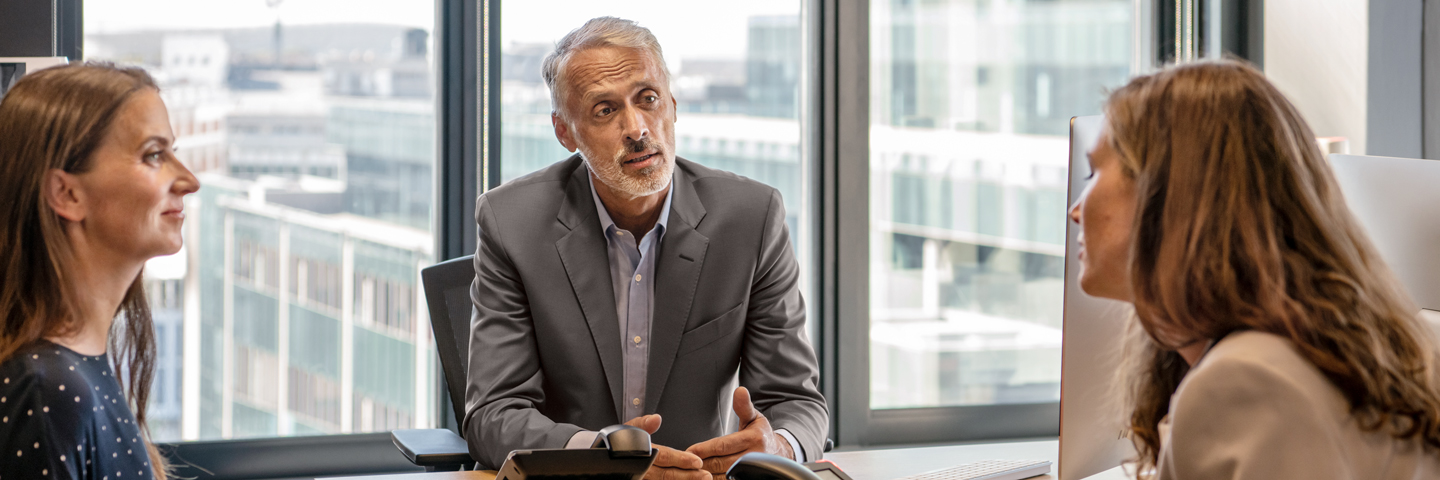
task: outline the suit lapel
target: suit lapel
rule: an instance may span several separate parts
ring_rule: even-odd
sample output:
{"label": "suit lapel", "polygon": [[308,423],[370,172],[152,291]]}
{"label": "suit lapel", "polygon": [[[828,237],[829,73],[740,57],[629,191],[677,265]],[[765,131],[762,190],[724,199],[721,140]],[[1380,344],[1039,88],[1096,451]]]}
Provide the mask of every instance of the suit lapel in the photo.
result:
{"label": "suit lapel", "polygon": [[556,217],[572,231],[555,243],[556,247],[576,297],[579,302],[598,354],[610,391],[617,419],[623,422],[621,406],[623,364],[620,348],[621,339],[606,246],[589,188],[588,171],[581,162],[567,184],[565,201]]}
{"label": "suit lapel", "polygon": [[658,255],[651,332],[652,341],[647,374],[645,412],[655,412],[673,365],[681,337],[688,319],[708,246],[709,239],[695,229],[706,214],[693,185],[693,179],[686,170],[685,161],[678,158],[673,183],[671,213]]}

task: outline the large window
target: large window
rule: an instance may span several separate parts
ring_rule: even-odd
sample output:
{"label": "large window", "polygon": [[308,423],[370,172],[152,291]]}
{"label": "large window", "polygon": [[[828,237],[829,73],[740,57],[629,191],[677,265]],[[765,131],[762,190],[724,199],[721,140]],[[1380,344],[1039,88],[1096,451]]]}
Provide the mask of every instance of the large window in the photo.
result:
{"label": "large window", "polygon": [[596,15],[634,19],[654,32],[664,49],[678,102],[677,154],[767,183],[783,193],[832,413],[832,433],[843,446],[1050,434],[1059,393],[1068,118],[1098,113],[1105,93],[1174,47],[1171,3],[1146,0],[936,0],[671,2],[660,0],[398,0],[223,0],[83,0],[85,57],[145,66],[161,83],[183,160],[205,184],[189,201],[185,251],[150,263],[145,270],[160,338],[160,368],[152,398],[151,426],[159,442],[379,431],[434,426],[444,414],[418,269],[438,259],[473,253],[472,189],[523,176],[568,157],[551,130],[549,93],[540,78],[540,61],[563,35]]}
{"label": "large window", "polygon": [[802,161],[801,96],[802,40],[801,1],[750,0],[727,2],[701,2],[564,0],[543,2],[507,2],[502,9],[501,176],[507,181],[562,160],[570,155],[555,138],[550,119],[551,105],[549,92],[541,78],[541,62],[562,36],[594,17],[610,15],[633,20],[652,31],[661,44],[672,78],[672,90],[677,99],[676,146],[678,156],[712,167],[736,173],[778,188],[784,199],[791,238],[801,264],[801,288],[808,298],[810,239],[807,163]]}
{"label": "large window", "polygon": [[417,270],[433,262],[432,209],[435,144],[433,33],[434,0],[376,1],[309,0],[304,2],[258,1],[86,0],[84,6],[86,59],[144,66],[160,84],[177,140],[177,155],[202,181],[201,191],[187,198],[186,247],[180,254],[151,261],[145,271],[161,348],[149,422],[155,439],[160,442],[378,431],[429,427],[435,423],[435,355]]}
{"label": "large window", "polygon": [[1098,114],[1106,89],[1122,85],[1132,72],[1133,4],[1130,0],[872,0],[870,4],[869,305],[869,404],[871,409],[1050,403],[1059,399],[1069,117]]}

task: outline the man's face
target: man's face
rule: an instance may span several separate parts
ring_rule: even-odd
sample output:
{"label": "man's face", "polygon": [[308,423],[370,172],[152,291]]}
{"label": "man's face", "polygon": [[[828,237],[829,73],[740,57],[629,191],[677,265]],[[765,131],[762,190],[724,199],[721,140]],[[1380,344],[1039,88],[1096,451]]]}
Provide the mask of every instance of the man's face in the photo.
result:
{"label": "man's face", "polygon": [[551,115],[556,136],[569,151],[579,151],[597,178],[617,193],[634,198],[655,194],[664,190],[669,185],[675,162],[675,143],[674,128],[676,105],[659,60],[640,50],[616,47],[596,47],[575,52],[563,69],[561,81],[569,89],[560,98],[562,115]]}

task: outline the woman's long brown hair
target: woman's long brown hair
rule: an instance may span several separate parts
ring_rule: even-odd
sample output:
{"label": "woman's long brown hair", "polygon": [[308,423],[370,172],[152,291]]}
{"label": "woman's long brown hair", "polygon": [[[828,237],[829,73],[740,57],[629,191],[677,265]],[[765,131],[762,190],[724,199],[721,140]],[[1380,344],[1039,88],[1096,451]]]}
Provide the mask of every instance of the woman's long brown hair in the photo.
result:
{"label": "woman's long brown hair", "polygon": [[[0,362],[8,361],[20,349],[48,337],[65,336],[80,328],[77,305],[80,292],[73,291],[65,275],[73,259],[62,220],[43,198],[44,179],[52,168],[80,174],[91,168],[91,156],[103,140],[119,110],[137,91],[158,89],[153,79],[140,68],[122,68],[107,64],[74,64],[37,71],[22,78],[0,101],[0,206],[0,252]],[[143,275],[137,275],[116,311],[117,319],[111,330],[109,350],[116,372],[125,372],[124,386],[145,442],[156,478],[165,478],[168,464],[149,439],[146,411],[155,370],[156,344],[153,322],[143,286]]]}
{"label": "woman's long brown hair", "polygon": [[1144,332],[1135,331],[1127,348],[1127,411],[1142,473],[1157,463],[1160,446],[1157,425],[1168,412],[1170,399],[1189,367],[1174,349],[1243,328],[1285,337],[1343,394],[1361,428],[1421,442],[1429,448],[1440,447],[1440,389],[1436,371],[1437,349],[1415,306],[1378,255],[1347,206],[1314,134],[1291,103],[1253,67],[1228,59],[1183,65],[1138,78],[1111,94],[1105,109],[1110,138],[1126,171],[1136,181],[1137,209],[1133,232],[1130,268],[1135,315]]}

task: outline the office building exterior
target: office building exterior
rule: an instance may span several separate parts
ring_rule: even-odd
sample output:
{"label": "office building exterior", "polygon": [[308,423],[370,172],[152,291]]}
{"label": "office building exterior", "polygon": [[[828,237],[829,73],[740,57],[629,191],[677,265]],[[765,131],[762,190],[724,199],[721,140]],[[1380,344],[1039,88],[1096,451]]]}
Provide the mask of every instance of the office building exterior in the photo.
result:
{"label": "office building exterior", "polygon": [[256,201],[251,182],[216,175],[201,177],[206,186],[191,203],[190,258],[194,260],[188,301],[195,302],[197,315],[185,316],[184,364],[201,367],[186,370],[185,424],[197,429],[185,434],[206,439],[373,431],[429,425],[434,381],[434,352],[417,271],[431,262],[433,241],[428,232],[345,213],[327,215]]}

